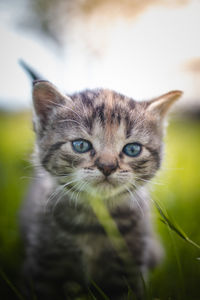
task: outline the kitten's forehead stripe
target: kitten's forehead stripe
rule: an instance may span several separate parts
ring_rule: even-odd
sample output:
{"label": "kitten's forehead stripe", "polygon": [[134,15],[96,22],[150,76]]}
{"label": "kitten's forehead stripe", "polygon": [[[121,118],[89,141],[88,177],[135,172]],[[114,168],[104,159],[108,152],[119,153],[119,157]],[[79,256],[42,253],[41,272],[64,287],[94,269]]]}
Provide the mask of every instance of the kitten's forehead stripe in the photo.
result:
{"label": "kitten's forehead stripe", "polygon": [[[129,138],[133,128],[133,124],[130,114],[135,111],[136,102],[132,99],[118,93],[108,90],[97,90],[93,91],[86,91],[83,98],[82,97],[82,102],[88,106],[88,99],[94,103],[92,105],[90,102],[90,108],[92,111],[90,114],[92,115],[90,119],[89,126],[91,130],[96,119],[100,120],[100,124],[106,131],[106,136],[108,137],[112,135],[112,126],[114,131],[116,129],[116,125],[120,126],[122,119],[125,124],[126,128],[126,137]],[[105,124],[108,126],[105,129]]]}
{"label": "kitten's forehead stripe", "polygon": [[103,103],[101,104],[95,108],[96,113],[98,118],[99,118],[101,123],[104,128],[105,124],[105,103]]}

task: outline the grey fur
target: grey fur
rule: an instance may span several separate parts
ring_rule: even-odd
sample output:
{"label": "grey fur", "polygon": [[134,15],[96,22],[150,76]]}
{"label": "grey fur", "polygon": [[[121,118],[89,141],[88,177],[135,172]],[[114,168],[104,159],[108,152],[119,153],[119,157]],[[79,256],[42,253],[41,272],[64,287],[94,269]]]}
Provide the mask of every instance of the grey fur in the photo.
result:
{"label": "grey fur", "polygon": [[[163,121],[158,118],[158,114],[155,110],[151,111],[150,102],[139,103],[114,92],[106,90],[93,90],[75,94],[66,98],[58,92],[54,92],[54,87],[45,83],[37,83],[33,96],[35,111],[35,124],[37,140],[35,151],[35,163],[41,165],[36,172],[36,178],[32,183],[29,193],[21,212],[22,233],[25,241],[26,257],[23,270],[27,299],[31,299],[34,292],[38,299],[75,299],[77,295],[87,294],[89,288],[97,295],[97,299],[102,299],[92,284],[94,282],[112,299],[126,299],[129,285],[138,298],[142,298],[141,279],[141,272],[144,276],[148,269],[154,267],[161,258],[161,250],[152,232],[149,214],[149,198],[146,186],[146,181],[153,177],[160,165],[161,158]],[[116,223],[121,236],[116,237],[119,243],[122,236],[127,247],[130,257],[123,261],[124,253],[119,253],[87,200],[88,195],[94,191],[100,195],[115,223]],[[112,186],[107,184],[96,189],[96,177],[101,176],[95,164],[96,159],[101,159],[101,164],[108,164],[110,160],[117,159],[119,169],[113,172],[117,179],[113,180]],[[120,133],[125,141],[133,140],[143,144],[143,155],[135,159],[129,159],[121,152],[113,157],[114,150],[121,147]],[[95,146],[93,150],[85,156],[73,152],[70,145],[73,139],[88,137]],[[134,180],[136,186],[130,185],[129,191],[123,187],[133,174],[137,175]],[[112,195],[112,189],[117,192]],[[66,187],[62,188],[65,183]]]}

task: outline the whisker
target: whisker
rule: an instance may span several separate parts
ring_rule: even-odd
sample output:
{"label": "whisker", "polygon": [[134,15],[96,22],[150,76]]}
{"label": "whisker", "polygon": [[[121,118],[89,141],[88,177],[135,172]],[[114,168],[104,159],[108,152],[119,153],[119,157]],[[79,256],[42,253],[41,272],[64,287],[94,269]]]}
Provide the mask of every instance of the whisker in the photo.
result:
{"label": "whisker", "polygon": [[79,185],[80,185],[80,181],[78,181],[77,184],[76,183],[73,187],[74,190],[70,196],[74,201],[74,195],[78,189]]}
{"label": "whisker", "polygon": [[139,193],[138,192],[137,186],[133,183],[131,183],[131,186],[133,186],[134,190],[132,191],[129,190],[131,193],[133,197],[133,199],[137,204],[143,216],[144,214],[144,212],[141,205],[140,204],[140,200],[142,204],[144,201],[143,197],[142,199]]}
{"label": "whisker", "polygon": [[[49,197],[46,202],[45,210],[45,212],[50,202],[52,202],[52,198],[53,199],[59,195],[59,193],[63,191],[68,185],[77,181],[78,180],[72,180],[62,185],[59,185],[55,190]],[[56,198],[56,204],[60,199],[61,198],[60,196],[57,200]],[[55,206],[54,204],[53,211]]]}
{"label": "whisker", "polygon": [[47,210],[47,209],[49,205],[52,201],[54,198],[54,197],[58,196],[62,189],[62,188],[63,187],[59,186],[55,189],[56,190],[52,192],[46,201],[46,203],[44,207],[44,211],[46,214]]}
{"label": "whisker", "polygon": [[151,199],[149,196],[147,200],[146,197],[141,197],[141,196],[137,189],[135,189],[134,192],[138,198],[139,198],[141,203],[142,203],[148,207],[149,205],[149,200],[148,202],[149,198]]}
{"label": "whisker", "polygon": [[56,200],[52,209],[52,212],[53,214],[60,200],[61,199],[71,191],[69,190],[73,190],[74,188],[77,184],[76,184],[69,189],[66,190],[66,187],[72,183],[76,182],[78,183],[80,183],[76,181],[78,180],[76,178],[75,180],[68,182],[65,184],[60,186],[61,188],[60,193],[61,191],[61,194]]}
{"label": "whisker", "polygon": [[78,116],[80,120],[82,119],[80,115],[74,110],[66,105],[61,104],[53,102],[54,101],[48,100],[49,103],[51,103],[56,106],[62,108],[67,109],[71,111]]}
{"label": "whisker", "polygon": [[154,184],[159,185],[164,185],[166,184],[159,182],[153,180],[155,179],[149,180],[147,180],[140,177],[135,176],[134,178],[137,180],[141,180],[141,181]]}
{"label": "whisker", "polygon": [[81,192],[83,192],[84,188],[87,186],[87,182],[85,181],[86,182],[82,182],[82,185],[80,182],[79,191],[77,193],[75,201],[76,204],[78,202],[78,198]]}
{"label": "whisker", "polygon": [[71,122],[75,123],[79,125],[79,129],[80,127],[84,132],[88,134],[87,131],[86,127],[81,123],[75,120],[71,119],[62,119],[64,120],[59,120],[58,123],[65,122]]}
{"label": "whisker", "polygon": [[64,198],[62,197],[66,194],[65,193],[63,188],[60,192],[60,195],[56,200],[53,206],[52,210],[52,214],[54,214],[56,207],[58,204],[61,198]]}
{"label": "whisker", "polygon": [[139,203],[136,197],[135,198],[131,190],[126,186],[125,188],[129,193],[134,202],[136,203],[142,214],[144,214],[142,208]]}

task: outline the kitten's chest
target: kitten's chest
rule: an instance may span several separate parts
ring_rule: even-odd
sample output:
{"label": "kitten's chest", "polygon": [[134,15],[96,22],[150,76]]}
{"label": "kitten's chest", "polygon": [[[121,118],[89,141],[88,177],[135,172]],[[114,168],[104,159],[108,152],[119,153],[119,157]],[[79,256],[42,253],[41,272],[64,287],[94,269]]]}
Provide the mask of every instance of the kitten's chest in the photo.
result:
{"label": "kitten's chest", "polygon": [[[86,267],[87,265],[87,271],[89,275],[94,274],[98,271],[99,273],[99,267],[101,268],[106,265],[117,256],[123,255],[121,252],[127,251],[127,245],[126,240],[130,239],[130,237],[132,241],[134,238],[134,229],[136,228],[135,224],[130,216],[123,217],[125,216],[118,216],[111,220],[116,224],[115,232],[107,232],[104,227],[99,224],[98,220],[88,223],[88,218],[85,216],[87,218],[85,223],[82,223],[82,232],[81,232],[75,236],[75,242],[77,246],[82,252],[83,262]],[[84,216],[82,216],[82,221],[84,220]]]}
{"label": "kitten's chest", "polygon": [[88,260],[92,260],[99,256],[103,248],[104,248],[110,244],[109,240],[103,226],[99,223],[98,219],[93,215],[88,214],[90,213],[81,212],[74,220],[74,240],[78,247],[81,249],[84,259]]}
{"label": "kitten's chest", "polygon": [[97,266],[100,259],[101,258],[103,258],[103,252],[107,247],[107,249],[111,247],[110,243],[106,235],[95,235],[90,233],[90,234],[81,235],[77,236],[76,241],[77,246],[81,249],[83,262],[84,265],[87,266],[87,270],[88,274],[89,274],[93,273]]}

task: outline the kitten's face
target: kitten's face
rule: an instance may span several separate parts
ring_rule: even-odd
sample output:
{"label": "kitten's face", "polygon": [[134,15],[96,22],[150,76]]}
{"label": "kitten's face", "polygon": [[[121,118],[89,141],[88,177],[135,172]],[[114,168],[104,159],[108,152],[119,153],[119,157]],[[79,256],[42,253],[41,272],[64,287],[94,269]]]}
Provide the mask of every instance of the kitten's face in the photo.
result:
{"label": "kitten's face", "polygon": [[146,183],[149,179],[153,177],[160,165],[162,137],[162,122],[163,116],[169,105],[176,98],[180,96],[180,92],[173,92],[167,96],[172,101],[166,105],[162,104],[162,108],[156,104],[158,100],[150,102],[138,102],[108,90],[94,90],[76,94],[69,98],[62,95],[49,83],[40,82],[35,84],[34,95],[34,102],[37,115],[39,119],[36,125],[36,131],[38,136],[39,154],[42,165],[53,175],[57,178],[58,182],[74,195],[83,191],[100,193],[102,196],[107,198],[132,192],[137,187]]}

